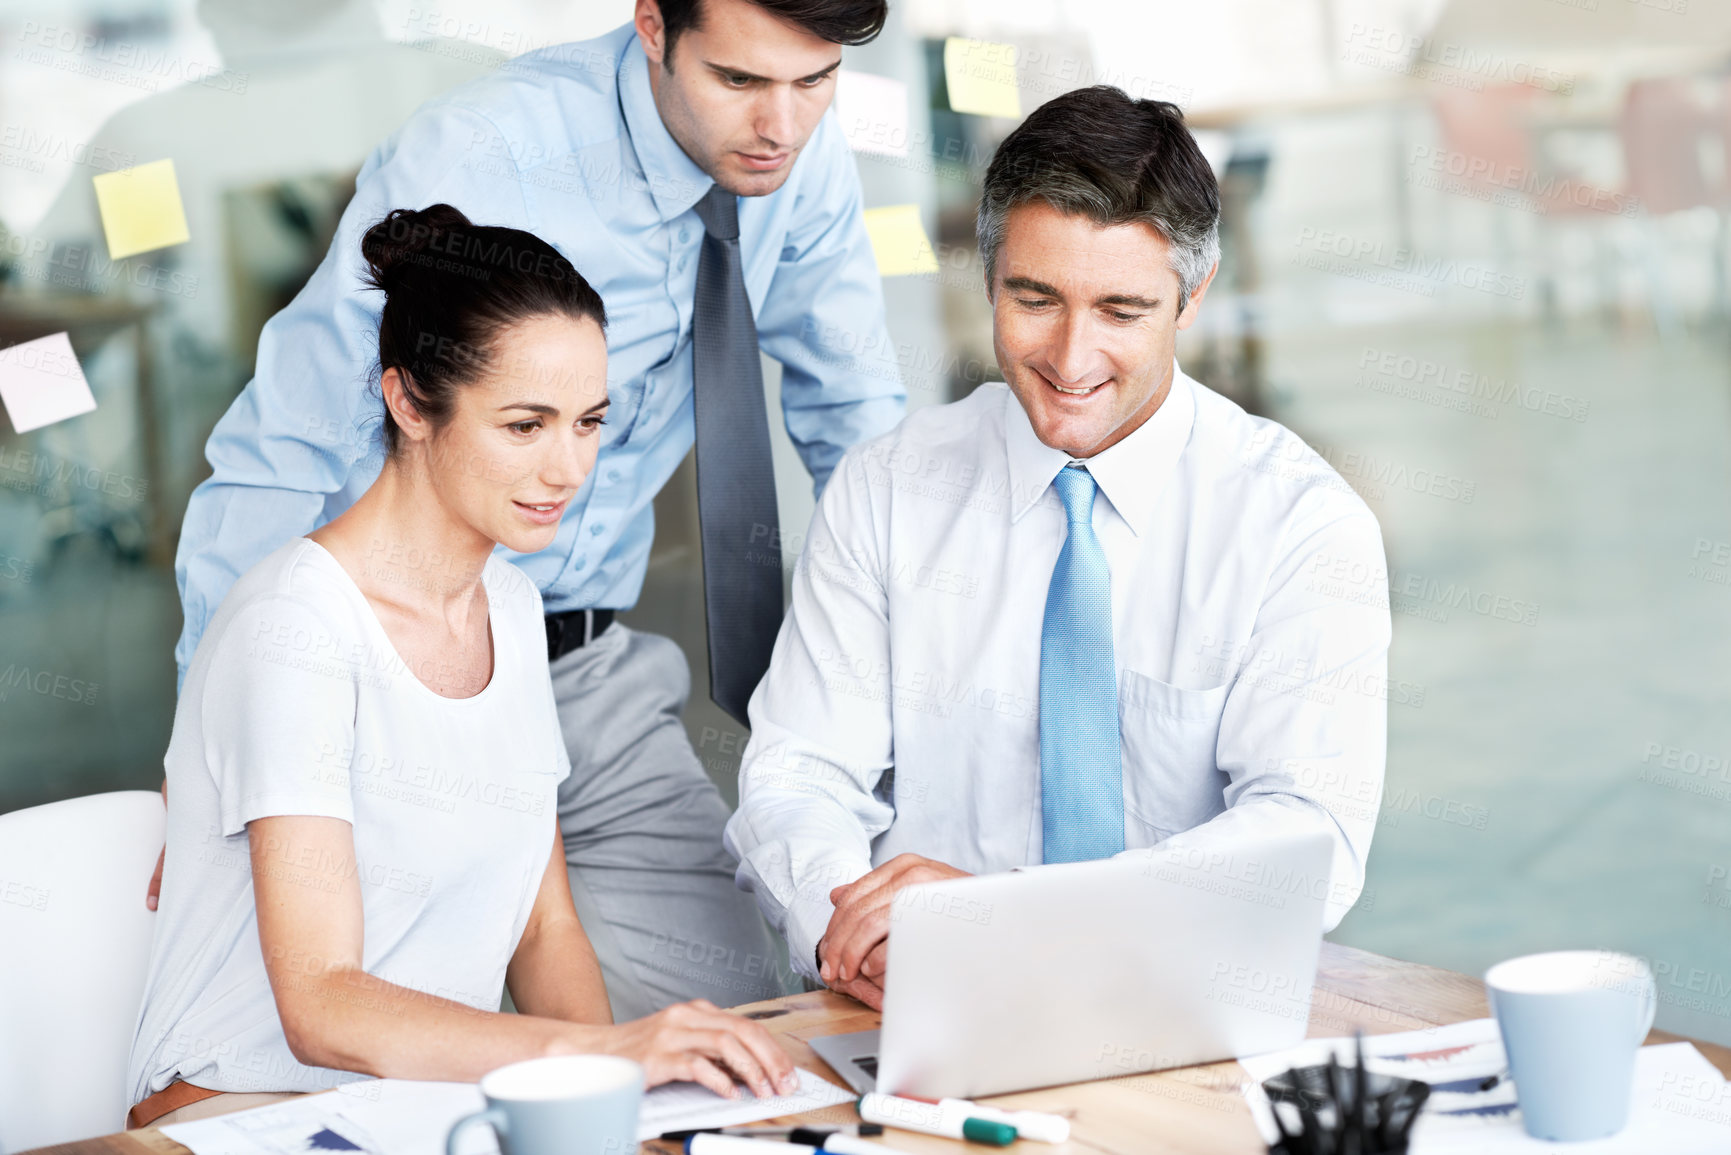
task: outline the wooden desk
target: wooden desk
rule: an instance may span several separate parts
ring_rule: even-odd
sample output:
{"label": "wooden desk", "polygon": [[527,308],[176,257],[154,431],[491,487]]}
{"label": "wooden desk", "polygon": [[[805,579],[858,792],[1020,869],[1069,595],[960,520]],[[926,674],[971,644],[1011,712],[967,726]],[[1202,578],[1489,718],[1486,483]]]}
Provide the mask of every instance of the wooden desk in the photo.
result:
{"label": "wooden desk", "polygon": [[[1073,1118],[1072,1140],[1061,1147],[1024,1140],[1003,1151],[1026,1155],[1266,1155],[1238,1089],[1246,1077],[1236,1063],[1228,1062],[997,1097],[994,1104],[1062,1113]],[[1367,1034],[1382,1034],[1488,1016],[1483,984],[1465,975],[1325,943],[1308,1028],[1312,1037],[1341,1036],[1361,1026]],[[810,1038],[873,1028],[879,1016],[852,1000],[825,990],[737,1008],[762,1022],[782,1039],[800,1065],[834,1080],[833,1074],[807,1045]],[[151,1128],[42,1149],[35,1155],[185,1155],[188,1150]],[[878,1141],[901,1151],[977,1155],[994,1149],[892,1129]],[[1731,1077],[1731,1049],[1704,1043],[1695,1044],[1720,1071]],[[803,1116],[814,1121],[858,1121],[852,1106],[844,1104]],[[674,1152],[675,1144],[645,1143],[644,1155]],[[1655,1030],[1648,1043],[1674,1041],[1677,1037]]]}

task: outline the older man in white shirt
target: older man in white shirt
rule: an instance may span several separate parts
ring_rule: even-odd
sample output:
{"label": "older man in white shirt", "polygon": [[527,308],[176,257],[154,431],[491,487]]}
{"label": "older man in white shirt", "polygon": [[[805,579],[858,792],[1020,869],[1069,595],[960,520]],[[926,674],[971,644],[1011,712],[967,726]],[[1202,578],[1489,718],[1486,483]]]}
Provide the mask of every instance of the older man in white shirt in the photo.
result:
{"label": "older man in white shirt", "polygon": [[1193,324],[1217,265],[1218,189],[1176,107],[1097,86],[1059,97],[1037,110],[1001,145],[986,176],[978,229],[1003,376],[954,404],[926,409],[842,458],[815,515],[768,673],[749,702],[752,735],[740,771],[740,806],[725,828],[738,882],[785,935],[798,971],[880,1008],[893,896],[909,883],[1182,846],[1248,853],[1272,835],[1323,830],[1335,841],[1326,922],[1331,929],[1358,898],[1380,797],[1385,757],[1389,616],[1383,592],[1334,579],[1385,573],[1379,526],[1362,500],[1300,439],[1189,379],[1174,362],[1175,332]]}

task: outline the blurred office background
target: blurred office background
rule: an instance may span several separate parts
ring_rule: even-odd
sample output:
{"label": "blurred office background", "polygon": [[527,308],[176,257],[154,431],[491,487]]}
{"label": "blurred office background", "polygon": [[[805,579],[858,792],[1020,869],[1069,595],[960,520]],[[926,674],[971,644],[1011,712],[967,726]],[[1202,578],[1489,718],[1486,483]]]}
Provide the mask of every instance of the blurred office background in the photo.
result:
{"label": "blurred office background", "polygon": [[[1606,946],[1646,956],[1659,974],[1661,1026],[1731,1043],[1731,237],[1731,5],[1706,0],[899,0],[883,38],[846,54],[867,206],[917,205],[938,269],[885,281],[896,355],[914,407],[953,400],[996,373],[971,226],[981,172],[1014,119],[953,112],[941,65],[948,36],[1013,45],[1022,108],[1096,80],[1183,105],[1223,183],[1224,269],[1179,357],[1200,380],[1302,433],[1370,503],[1384,527],[1389,574],[1341,573],[1319,558],[1313,579],[1393,607],[1387,787],[1364,899],[1333,937],[1349,944],[1476,973],[1498,958],[1551,947]],[[187,494],[208,472],[201,449],[212,425],[249,377],[258,330],[320,260],[362,160],[421,101],[546,44],[589,36],[629,19],[629,0],[11,0],[0,15],[0,345],[67,330],[97,397],[98,411],[20,437],[0,424],[0,811],[99,790],[157,786],[172,719],[180,612],[171,561]],[[663,498],[651,577],[628,621],[678,638],[693,665],[692,740],[729,799],[743,735],[705,699],[701,595],[689,464]],[[188,244],[109,262],[90,183],[98,172],[172,157],[193,237]],[[778,440],[786,560],[791,564],[812,506],[809,478]]]}

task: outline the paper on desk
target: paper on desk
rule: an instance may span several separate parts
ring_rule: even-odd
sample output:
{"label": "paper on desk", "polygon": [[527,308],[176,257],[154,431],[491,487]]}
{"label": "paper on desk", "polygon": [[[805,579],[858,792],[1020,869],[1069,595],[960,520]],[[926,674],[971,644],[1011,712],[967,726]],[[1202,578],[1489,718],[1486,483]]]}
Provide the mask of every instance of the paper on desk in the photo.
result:
{"label": "paper on desk", "polygon": [[111,259],[116,260],[139,253],[187,242],[190,238],[172,159],[164,159],[129,168],[96,175],[92,178]]}
{"label": "paper on desk", "polygon": [[791,1095],[759,1100],[747,1091],[741,1100],[724,1100],[699,1084],[689,1082],[663,1085],[646,1094],[640,1119],[639,1140],[646,1139],[668,1131],[743,1124],[779,1116],[792,1115],[854,1101],[858,1096],[803,1069],[796,1069],[800,1087]]}
{"label": "paper on desk", "polygon": [[[297,1155],[320,1151],[349,1151],[377,1155],[443,1155],[446,1135],[454,1121],[485,1106],[476,1084],[382,1079],[341,1084],[333,1093],[309,1096],[237,1113],[163,1127],[161,1132],[199,1155]],[[640,1141],[670,1130],[742,1124],[782,1115],[796,1114],[851,1101],[854,1095],[801,1068],[795,1094],[759,1100],[747,1092],[741,1100],[726,1100],[694,1083],[667,1084],[646,1092],[637,1132]],[[499,1149],[484,1127],[471,1130],[460,1145],[460,1155],[490,1155]]]}
{"label": "paper on desk", "polygon": [[909,155],[909,128],[908,91],[905,83],[896,79],[843,69],[838,71],[835,101],[836,113],[850,147],[856,152],[901,157]]}
{"label": "paper on desk", "polygon": [[20,434],[97,409],[96,402],[65,332],[9,346],[0,352],[0,396],[15,431]]}
{"label": "paper on desk", "polygon": [[[1364,1037],[1367,1070],[1429,1082],[1499,1073],[1507,1063],[1495,1020],[1487,1018],[1405,1032]],[[1326,1064],[1332,1052],[1342,1063],[1354,1063],[1355,1044],[1352,1038],[1310,1039],[1288,1050],[1243,1058],[1238,1061],[1260,1090],[1260,1083],[1290,1068]]]}
{"label": "paper on desk", "polygon": [[950,107],[953,111],[988,116],[1021,117],[1021,108],[1016,78],[1014,45],[949,36],[945,41],[944,56],[945,77]]}
{"label": "paper on desk", "polygon": [[[1487,1018],[1417,1031],[1364,1038],[1367,1070],[1426,1081],[1433,1090],[1412,1133],[1412,1155],[1469,1155],[1558,1151],[1561,1145],[1528,1137],[1522,1124],[1513,1084],[1505,1078],[1489,1091],[1478,1091],[1478,1082],[1505,1069],[1505,1057],[1495,1020]],[[1661,1151],[1673,1155],[1731,1151],[1731,1086],[1691,1044],[1677,1043],[1643,1048],[1638,1052],[1629,1123],[1616,1137],[1567,1144],[1570,1155],[1646,1155]],[[1257,1124],[1267,1142],[1277,1138],[1271,1107],[1260,1083],[1290,1068],[1326,1062],[1331,1051],[1343,1062],[1353,1062],[1353,1039],[1309,1040],[1290,1050],[1239,1060],[1252,1079],[1245,1092]]]}
{"label": "paper on desk", "polygon": [[918,206],[910,204],[881,207],[865,210],[863,215],[880,276],[885,277],[940,272],[937,259],[920,219]]}

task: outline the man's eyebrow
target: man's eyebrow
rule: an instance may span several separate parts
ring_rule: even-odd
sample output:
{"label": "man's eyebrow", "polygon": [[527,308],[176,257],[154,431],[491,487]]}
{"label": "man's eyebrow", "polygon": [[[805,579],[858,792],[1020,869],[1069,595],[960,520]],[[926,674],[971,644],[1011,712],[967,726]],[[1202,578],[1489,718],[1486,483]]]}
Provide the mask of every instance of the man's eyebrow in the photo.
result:
{"label": "man's eyebrow", "polygon": [[769,79],[738,68],[713,61],[705,60],[704,65],[713,71],[727,77],[740,77],[751,80],[761,81]]}
{"label": "man's eyebrow", "polygon": [[1149,299],[1138,296],[1125,294],[1114,294],[1098,298],[1094,303],[1099,306],[1124,306],[1149,310],[1157,310],[1161,303],[1158,299]]}
{"label": "man's eyebrow", "polygon": [[[1064,295],[1053,286],[1026,276],[1010,276],[1003,281],[1005,288],[1014,291],[1027,292],[1062,300]],[[1117,306],[1153,310],[1157,310],[1161,302],[1157,299],[1150,299],[1132,294],[1111,294],[1095,299],[1094,306]]]}
{"label": "man's eyebrow", "polygon": [[[704,64],[713,71],[727,77],[740,77],[748,80],[774,83],[774,79],[755,74],[743,69],[713,61],[705,60]],[[837,70],[842,62],[840,57],[829,66],[808,76],[798,78],[798,82],[814,81],[822,78]]]}
{"label": "man's eyebrow", "polygon": [[839,58],[827,67],[805,77],[800,78],[800,82],[814,81],[822,78],[837,70],[842,62]]}
{"label": "man's eyebrow", "polygon": [[1004,282],[1005,288],[1015,291],[1030,292],[1045,296],[1062,299],[1062,295],[1056,288],[1050,285],[1025,276],[1012,276],[1006,278]]}

